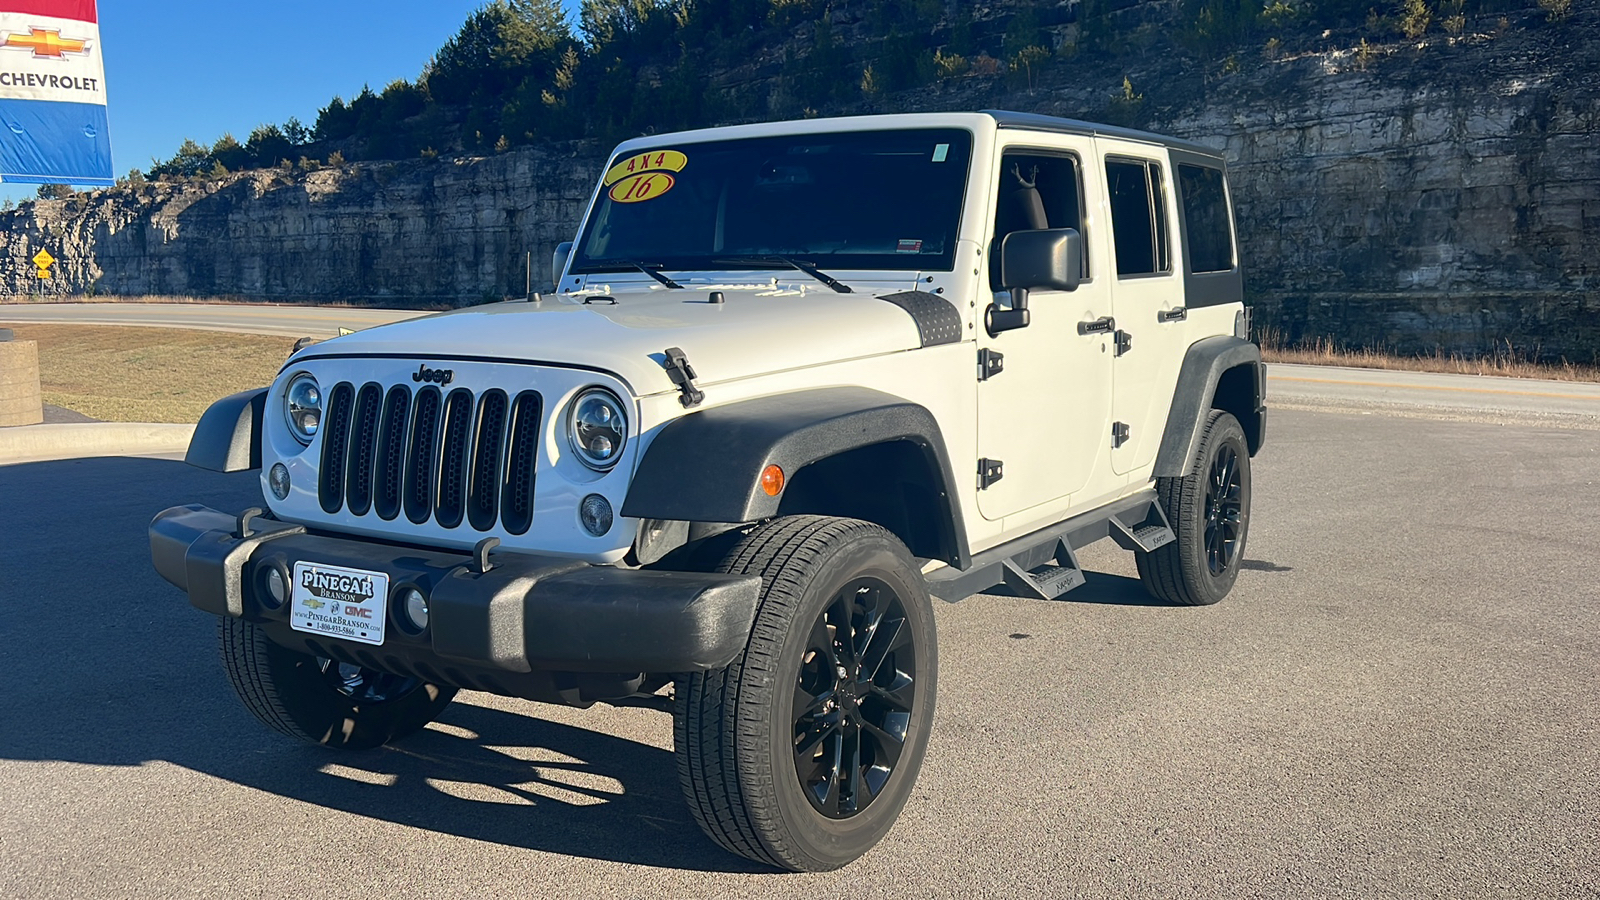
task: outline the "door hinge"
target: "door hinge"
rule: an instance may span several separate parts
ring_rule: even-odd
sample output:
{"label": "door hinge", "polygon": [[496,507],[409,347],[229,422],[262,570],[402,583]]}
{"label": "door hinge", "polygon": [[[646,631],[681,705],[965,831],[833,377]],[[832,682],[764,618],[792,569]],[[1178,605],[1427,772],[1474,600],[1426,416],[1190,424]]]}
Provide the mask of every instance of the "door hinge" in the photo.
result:
{"label": "door hinge", "polygon": [[1118,330],[1114,333],[1115,345],[1115,355],[1120,357],[1131,350],[1132,342],[1132,335],[1126,331]]}
{"label": "door hinge", "polygon": [[672,347],[666,350],[664,354],[665,359],[663,364],[671,382],[681,391],[680,402],[684,408],[692,408],[699,405],[704,400],[704,393],[698,389],[694,382],[697,375],[681,348]]}
{"label": "door hinge", "polygon": [[1112,424],[1112,445],[1114,449],[1119,448],[1129,441],[1130,433],[1130,428],[1128,424],[1119,421]]}
{"label": "door hinge", "polygon": [[986,489],[1003,478],[1003,461],[985,458],[981,458],[978,462],[979,480],[979,490]]}
{"label": "door hinge", "polygon": [[988,349],[979,349],[978,354],[978,380],[984,381],[1004,371],[1004,354]]}

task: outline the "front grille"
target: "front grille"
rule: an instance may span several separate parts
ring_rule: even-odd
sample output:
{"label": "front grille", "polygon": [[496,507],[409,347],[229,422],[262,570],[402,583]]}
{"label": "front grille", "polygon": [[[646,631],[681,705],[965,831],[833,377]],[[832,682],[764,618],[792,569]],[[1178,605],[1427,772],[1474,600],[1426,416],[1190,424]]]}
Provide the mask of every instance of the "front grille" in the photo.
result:
{"label": "front grille", "polygon": [[414,392],[404,384],[385,391],[373,382],[359,388],[342,381],[328,393],[318,493],[322,508],[330,514],[346,508],[353,515],[395,520],[402,512],[415,525],[432,521],[449,530],[467,525],[483,533],[500,524],[509,534],[523,534],[531,526],[542,401],[537,391],[520,392],[514,401],[498,388],[477,396],[462,387],[445,394],[432,385]]}

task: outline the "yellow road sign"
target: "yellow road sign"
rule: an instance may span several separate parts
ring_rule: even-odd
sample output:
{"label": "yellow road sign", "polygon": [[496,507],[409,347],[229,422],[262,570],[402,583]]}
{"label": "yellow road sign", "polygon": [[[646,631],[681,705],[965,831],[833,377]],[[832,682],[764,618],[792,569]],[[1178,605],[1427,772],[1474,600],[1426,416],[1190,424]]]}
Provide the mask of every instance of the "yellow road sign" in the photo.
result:
{"label": "yellow road sign", "polygon": [[33,261],[41,271],[48,270],[56,260],[46,249],[41,249],[41,251],[33,257]]}
{"label": "yellow road sign", "polygon": [[41,279],[48,279],[52,277],[49,269],[40,267],[37,272],[37,277]]}

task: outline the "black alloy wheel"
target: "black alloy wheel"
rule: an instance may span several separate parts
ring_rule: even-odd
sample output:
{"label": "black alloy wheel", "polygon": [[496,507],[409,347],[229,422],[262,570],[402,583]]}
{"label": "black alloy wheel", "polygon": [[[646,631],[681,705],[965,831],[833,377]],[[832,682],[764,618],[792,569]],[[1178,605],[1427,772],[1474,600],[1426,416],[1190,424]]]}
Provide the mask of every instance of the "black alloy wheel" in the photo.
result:
{"label": "black alloy wheel", "polygon": [[916,690],[916,650],[900,598],[886,582],[866,577],[852,582],[839,591],[813,624],[802,657],[794,700],[794,754],[796,771],[807,798],[818,811],[832,819],[846,819],[863,811],[880,795],[900,759],[910,725]]}
{"label": "black alloy wheel", "polygon": [[273,641],[263,626],[225,616],[219,622],[220,656],[230,681],[244,706],[264,724],[286,735],[323,746],[352,750],[369,749],[396,741],[424,728],[452,701],[457,689],[298,652]]}
{"label": "black alloy wheel", "polygon": [[1207,484],[1205,534],[1208,569],[1213,576],[1221,576],[1236,565],[1242,541],[1243,515],[1243,489],[1240,477],[1239,455],[1235,447],[1225,444],[1219,448],[1212,464]]}
{"label": "black alloy wheel", "polygon": [[422,683],[419,679],[387,673],[317,656],[316,660],[325,679],[330,687],[359,704],[378,704],[401,698],[407,695]]}

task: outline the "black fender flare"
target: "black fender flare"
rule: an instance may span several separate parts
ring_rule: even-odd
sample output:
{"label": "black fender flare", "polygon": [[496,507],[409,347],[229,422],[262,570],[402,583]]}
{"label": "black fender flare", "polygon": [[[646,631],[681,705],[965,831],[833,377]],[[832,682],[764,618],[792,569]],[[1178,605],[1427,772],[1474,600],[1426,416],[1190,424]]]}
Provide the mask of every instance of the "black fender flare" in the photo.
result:
{"label": "black fender flare", "polygon": [[666,424],[651,442],[634,476],[620,514],[632,518],[714,523],[748,523],[777,515],[782,495],[770,497],[761,487],[761,475],[768,465],[778,465],[789,480],[808,465],[851,450],[900,440],[919,448],[932,473],[944,483],[935,486],[943,507],[939,528],[947,562],[960,568],[968,565],[970,554],[949,456],[936,419],[927,408],[891,394],[860,387],[832,387],[761,397],[696,411]]}
{"label": "black fender flare", "polygon": [[213,403],[202,416],[191,439],[184,461],[199,468],[225,473],[260,469],[261,463],[262,421],[268,388],[260,388],[230,395]]}
{"label": "black fender flare", "polygon": [[1252,371],[1250,393],[1254,395],[1243,403],[1236,403],[1227,408],[1240,420],[1248,439],[1250,455],[1254,456],[1265,441],[1265,368],[1258,345],[1237,337],[1222,335],[1203,339],[1190,346],[1181,368],[1153,473],[1156,477],[1181,477],[1186,474],[1199,442],[1201,430],[1225,373],[1247,365]]}

